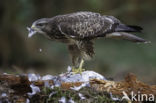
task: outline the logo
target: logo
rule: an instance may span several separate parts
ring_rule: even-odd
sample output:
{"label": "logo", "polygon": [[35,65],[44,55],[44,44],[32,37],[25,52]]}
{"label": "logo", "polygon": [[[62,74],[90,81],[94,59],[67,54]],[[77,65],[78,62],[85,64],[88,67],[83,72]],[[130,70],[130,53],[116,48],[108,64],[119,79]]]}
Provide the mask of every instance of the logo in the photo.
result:
{"label": "logo", "polygon": [[128,101],[139,101],[137,102],[146,101],[155,101],[155,99],[154,94],[141,94],[141,93],[139,90],[138,93],[135,93],[132,91],[129,96],[125,91],[122,92],[123,94],[122,100],[126,99]]}

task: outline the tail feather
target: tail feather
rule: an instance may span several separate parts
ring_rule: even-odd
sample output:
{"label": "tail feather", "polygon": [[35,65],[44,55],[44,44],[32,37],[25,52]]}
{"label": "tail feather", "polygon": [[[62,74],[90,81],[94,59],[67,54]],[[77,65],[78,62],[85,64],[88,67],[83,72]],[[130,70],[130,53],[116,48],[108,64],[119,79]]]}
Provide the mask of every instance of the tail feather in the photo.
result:
{"label": "tail feather", "polygon": [[122,34],[121,32],[121,35],[122,39],[129,40],[135,42],[146,42],[146,40],[144,40],[144,39],[139,37],[132,34],[123,32]]}
{"label": "tail feather", "polygon": [[115,29],[116,32],[140,32],[144,29],[142,27],[138,26],[129,25],[119,24],[121,25],[117,25],[117,27]]}
{"label": "tail feather", "polygon": [[134,29],[138,31],[142,31],[144,29],[142,27],[134,25],[126,25],[129,27]]}
{"label": "tail feather", "polygon": [[149,43],[147,41],[139,37],[129,33],[123,32],[113,32],[115,33],[108,34],[107,33],[106,38],[117,38],[127,40],[134,42],[140,42]]}

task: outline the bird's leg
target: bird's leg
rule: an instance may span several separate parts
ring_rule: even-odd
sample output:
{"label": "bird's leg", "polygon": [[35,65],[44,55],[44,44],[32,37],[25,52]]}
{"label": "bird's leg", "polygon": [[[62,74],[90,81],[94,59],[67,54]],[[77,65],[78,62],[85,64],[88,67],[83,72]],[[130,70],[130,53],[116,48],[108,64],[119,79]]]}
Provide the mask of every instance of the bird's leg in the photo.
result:
{"label": "bird's leg", "polygon": [[80,74],[84,71],[86,70],[82,68],[84,63],[84,60],[82,58],[78,68],[72,68],[72,72],[75,74],[80,73]]}
{"label": "bird's leg", "polygon": [[82,68],[84,63],[84,60],[82,59],[79,66],[78,71],[81,73],[84,71],[86,70]]}
{"label": "bird's leg", "polygon": [[84,62],[83,58],[81,61],[78,69],[80,70],[78,71],[83,71],[85,69],[82,69]]}

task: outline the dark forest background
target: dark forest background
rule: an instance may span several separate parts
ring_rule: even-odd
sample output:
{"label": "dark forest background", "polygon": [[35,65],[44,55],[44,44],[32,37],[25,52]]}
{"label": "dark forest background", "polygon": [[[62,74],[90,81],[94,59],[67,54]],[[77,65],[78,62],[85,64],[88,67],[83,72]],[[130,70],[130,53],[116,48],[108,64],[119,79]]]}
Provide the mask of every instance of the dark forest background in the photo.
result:
{"label": "dark forest background", "polygon": [[[120,40],[102,39],[96,40],[95,45],[96,54],[93,60],[85,63],[85,68],[89,70],[93,70],[102,74],[107,77],[111,77],[118,80],[122,78],[129,72],[135,73],[140,79],[148,83],[152,84],[156,83],[156,0],[0,0],[0,72],[12,73],[17,74],[26,73],[30,73],[34,72],[43,75],[50,74],[55,75],[66,71],[67,66],[71,64],[71,60],[68,53],[66,46],[64,44],[48,40],[41,35],[36,35],[31,38],[28,38],[28,32],[26,28],[27,26],[31,26],[32,22],[40,18],[47,17],[52,17],[56,15],[69,13],[79,11],[89,11],[98,12],[104,15],[112,15],[116,17],[126,24],[133,25],[133,24],[142,26],[144,29],[142,33],[137,33],[139,36],[151,41],[151,44],[139,44],[133,43],[126,41]],[[39,50],[42,49],[42,52]]]}

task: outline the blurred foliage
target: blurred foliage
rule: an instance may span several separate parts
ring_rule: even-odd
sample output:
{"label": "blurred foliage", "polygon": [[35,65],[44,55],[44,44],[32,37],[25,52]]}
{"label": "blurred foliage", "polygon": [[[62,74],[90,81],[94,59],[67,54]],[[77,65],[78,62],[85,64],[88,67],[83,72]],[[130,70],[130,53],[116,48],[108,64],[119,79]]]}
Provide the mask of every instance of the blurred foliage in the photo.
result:
{"label": "blurred foliage", "polygon": [[[137,34],[140,36],[153,42],[150,44],[138,44],[127,42],[128,41],[108,40],[102,39],[96,40],[95,46],[96,54],[93,60],[86,63],[85,68],[92,68],[98,72],[102,73],[104,75],[112,77],[119,79],[124,76],[128,72],[133,72],[140,76],[144,81],[152,83],[156,83],[156,71],[155,73],[156,65],[156,40],[155,42],[156,34],[156,6],[156,0],[99,0],[1,0],[0,3],[0,72],[22,73],[31,72],[36,72],[44,74],[49,73],[55,74],[57,73],[64,72],[66,67],[71,64],[68,52],[64,44],[59,43],[50,41],[46,39],[41,35],[37,35],[32,38],[28,39],[27,37],[28,31],[27,33],[26,27],[31,25],[32,22],[40,18],[47,17],[51,17],[56,15],[69,13],[79,11],[89,11],[98,12],[104,15],[112,15],[118,18],[126,24],[134,25],[133,24],[142,26],[144,29],[143,33]],[[38,52],[41,47],[42,52]]]}

